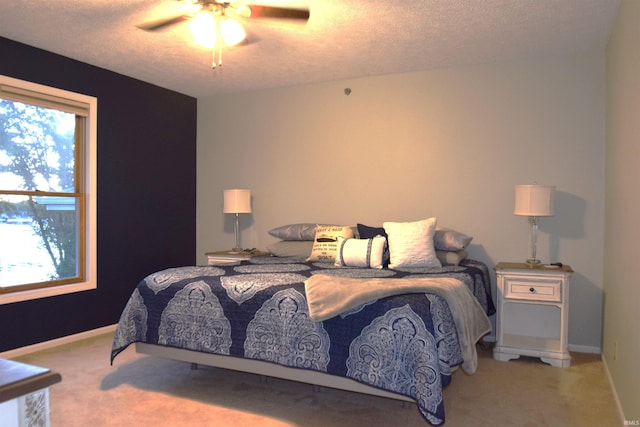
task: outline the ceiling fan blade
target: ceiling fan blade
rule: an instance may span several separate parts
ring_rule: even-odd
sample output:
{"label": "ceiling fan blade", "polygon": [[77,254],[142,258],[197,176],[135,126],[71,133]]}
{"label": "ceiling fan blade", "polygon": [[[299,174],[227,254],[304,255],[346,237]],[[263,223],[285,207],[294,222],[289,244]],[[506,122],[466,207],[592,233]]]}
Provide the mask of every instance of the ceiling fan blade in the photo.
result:
{"label": "ceiling fan blade", "polygon": [[186,19],[190,16],[183,13],[182,14],[164,17],[159,19],[149,21],[136,25],[138,28],[149,31],[158,29]]}
{"label": "ceiling fan blade", "polygon": [[247,4],[251,11],[249,18],[251,19],[260,18],[294,19],[297,20],[308,20],[310,15],[309,9],[304,9],[288,8],[272,6],[257,5]]}

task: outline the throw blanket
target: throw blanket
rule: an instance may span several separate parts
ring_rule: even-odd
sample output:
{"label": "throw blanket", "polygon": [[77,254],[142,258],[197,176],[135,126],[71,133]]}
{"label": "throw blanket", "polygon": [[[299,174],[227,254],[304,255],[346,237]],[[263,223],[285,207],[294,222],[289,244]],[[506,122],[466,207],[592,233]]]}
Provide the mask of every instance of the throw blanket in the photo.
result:
{"label": "throw blanket", "polygon": [[305,289],[310,317],[313,321],[318,322],[331,318],[352,308],[374,300],[389,296],[410,293],[431,293],[442,297],[448,304],[455,323],[464,361],[461,367],[469,374],[475,373],[477,366],[477,352],[475,346],[476,342],[487,333],[491,331],[490,321],[479,303],[469,289],[460,280],[449,278],[413,278],[409,279],[395,278],[352,278],[336,277],[320,274],[316,274],[305,281]]}

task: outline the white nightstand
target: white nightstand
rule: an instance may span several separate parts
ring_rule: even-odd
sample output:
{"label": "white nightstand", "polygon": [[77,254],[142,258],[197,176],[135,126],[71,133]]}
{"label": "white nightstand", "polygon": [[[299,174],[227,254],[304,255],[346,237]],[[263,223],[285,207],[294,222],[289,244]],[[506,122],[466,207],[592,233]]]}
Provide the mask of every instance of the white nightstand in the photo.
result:
{"label": "white nightstand", "polygon": [[204,254],[207,256],[208,265],[217,265],[228,264],[251,259],[252,257],[270,255],[270,252],[264,252],[257,250],[253,250],[249,251],[235,252],[230,251],[226,251],[208,252]]}
{"label": "white nightstand", "polygon": [[493,351],[493,359],[505,361],[523,356],[539,357],[542,361],[557,367],[570,367],[570,355],[568,349],[568,319],[569,285],[573,270],[567,265],[560,267],[544,265],[533,266],[523,263],[508,263],[502,262],[495,266],[497,282],[496,345]]}

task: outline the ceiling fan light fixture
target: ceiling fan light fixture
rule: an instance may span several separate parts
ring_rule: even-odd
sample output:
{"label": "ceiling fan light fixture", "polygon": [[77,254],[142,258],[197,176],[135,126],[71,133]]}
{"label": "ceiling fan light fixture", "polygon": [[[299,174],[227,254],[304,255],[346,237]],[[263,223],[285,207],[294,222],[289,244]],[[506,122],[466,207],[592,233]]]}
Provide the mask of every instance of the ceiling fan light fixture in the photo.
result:
{"label": "ceiling fan light fixture", "polygon": [[251,8],[247,5],[242,4],[236,7],[235,8],[235,14],[243,18],[250,18],[252,12]]}
{"label": "ceiling fan light fixture", "polygon": [[303,9],[274,6],[247,5],[230,1],[216,0],[180,0],[185,7],[182,13],[142,23],[136,26],[144,30],[152,31],[187,19],[191,20],[190,30],[193,36],[193,43],[212,50],[213,58],[212,69],[222,65],[222,57],[223,45],[230,46],[238,45],[247,39],[247,34],[241,23],[226,15],[227,11],[239,18],[257,18],[295,20],[306,23],[309,18],[309,9]]}
{"label": "ceiling fan light fixture", "polygon": [[197,13],[191,22],[190,27],[191,32],[194,38],[194,43],[205,48],[211,49],[215,46],[216,40],[216,24],[215,19],[212,14],[204,10]]}
{"label": "ceiling fan light fixture", "polygon": [[235,46],[241,43],[246,39],[247,35],[242,25],[235,20],[231,18],[222,16],[220,20],[220,31],[222,38],[227,46]]}
{"label": "ceiling fan light fixture", "polygon": [[246,39],[247,35],[242,25],[235,20],[226,16],[217,17],[207,10],[202,10],[195,15],[191,22],[190,29],[193,36],[194,43],[200,46],[210,49],[215,47],[219,32],[222,39],[227,46],[235,46],[241,43]]}

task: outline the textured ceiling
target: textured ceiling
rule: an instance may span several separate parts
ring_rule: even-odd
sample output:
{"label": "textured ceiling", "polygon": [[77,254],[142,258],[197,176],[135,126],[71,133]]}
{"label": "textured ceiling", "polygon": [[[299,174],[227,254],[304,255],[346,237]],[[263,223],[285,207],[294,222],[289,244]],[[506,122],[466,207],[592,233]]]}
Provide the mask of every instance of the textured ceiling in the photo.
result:
{"label": "textured ceiling", "polygon": [[391,1],[369,0],[310,0],[305,2],[261,1],[248,2],[275,5],[307,5],[311,13],[308,23],[302,27],[254,21],[242,21],[249,35],[249,44],[223,50],[223,67],[211,70],[212,52],[194,45],[189,35],[189,23],[183,22],[160,31],[148,32],[138,29],[135,25],[155,17],[176,5],[169,0],[10,0],[0,2],[0,36],[50,51],[196,97],[226,93],[452,66],[585,51],[596,49],[604,50],[620,0],[401,0]]}

